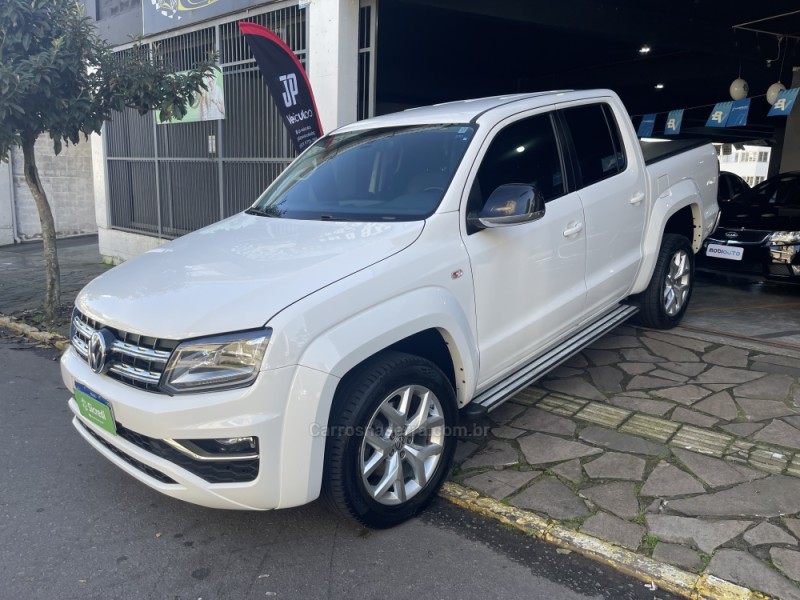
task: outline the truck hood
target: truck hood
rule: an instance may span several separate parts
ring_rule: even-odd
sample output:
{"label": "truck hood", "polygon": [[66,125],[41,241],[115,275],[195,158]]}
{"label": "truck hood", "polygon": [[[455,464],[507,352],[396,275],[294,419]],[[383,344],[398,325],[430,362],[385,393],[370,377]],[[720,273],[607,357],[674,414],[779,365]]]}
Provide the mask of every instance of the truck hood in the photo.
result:
{"label": "truck hood", "polygon": [[378,262],[406,248],[416,240],[424,227],[424,222],[356,223],[278,219],[241,213],[143,254],[111,270],[92,281],[79,294],[75,304],[82,313],[111,327],[138,334],[169,339],[182,339],[261,327],[273,316],[292,303],[338,280]]}

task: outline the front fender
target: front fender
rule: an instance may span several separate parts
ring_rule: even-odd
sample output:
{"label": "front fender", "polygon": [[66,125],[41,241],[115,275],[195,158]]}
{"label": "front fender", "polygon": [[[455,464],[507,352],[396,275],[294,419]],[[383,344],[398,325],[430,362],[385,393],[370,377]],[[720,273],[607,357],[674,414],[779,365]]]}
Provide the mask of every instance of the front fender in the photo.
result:
{"label": "front fender", "polygon": [[438,329],[447,344],[453,361],[457,384],[456,394],[459,406],[466,404],[475,392],[478,364],[478,351],[469,321],[455,297],[443,288],[427,287],[400,295],[351,316],[316,336],[301,355],[285,410],[282,456],[292,456],[308,467],[298,472],[282,471],[281,507],[295,506],[312,500],[319,496],[324,466],[325,440],[324,431],[328,424],[332,402],[338,383],[344,375],[357,365],[395,343],[416,333],[429,329]]}
{"label": "front fender", "polygon": [[471,397],[475,389],[478,365],[477,343],[473,336],[469,321],[457,299],[443,287],[427,287],[414,290],[392,298],[343,320],[319,335],[307,347],[300,358],[299,364],[341,378],[355,366],[395,343],[416,333],[429,329],[438,329],[447,344],[455,369],[457,384],[456,394],[459,406],[463,406]]}

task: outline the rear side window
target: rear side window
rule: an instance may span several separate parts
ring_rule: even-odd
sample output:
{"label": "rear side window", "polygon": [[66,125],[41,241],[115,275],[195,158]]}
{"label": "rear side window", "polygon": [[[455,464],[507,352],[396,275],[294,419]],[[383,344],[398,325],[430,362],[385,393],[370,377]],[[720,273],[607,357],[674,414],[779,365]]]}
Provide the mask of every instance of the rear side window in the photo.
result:
{"label": "rear side window", "polygon": [[617,174],[625,169],[627,162],[616,121],[609,107],[604,104],[593,104],[564,109],[563,114],[572,139],[583,188]]}

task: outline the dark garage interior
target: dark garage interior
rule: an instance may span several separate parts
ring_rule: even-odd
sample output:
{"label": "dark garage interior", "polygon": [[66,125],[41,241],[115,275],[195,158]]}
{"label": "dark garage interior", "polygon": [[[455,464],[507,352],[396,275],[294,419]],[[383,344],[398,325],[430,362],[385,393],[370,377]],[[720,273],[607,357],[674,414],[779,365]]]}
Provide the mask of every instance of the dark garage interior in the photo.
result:
{"label": "dark garage interior", "polygon": [[[792,170],[800,169],[800,113],[787,117],[768,117],[767,89],[779,80],[788,88],[800,85],[800,38],[800,7],[795,0],[764,2],[732,0],[723,4],[693,0],[662,2],[632,0],[552,2],[450,0],[384,0],[378,3],[378,37],[376,107],[379,114],[427,104],[493,95],[559,89],[610,88],[619,94],[637,127],[644,113],[657,113],[654,136],[663,131],[668,110],[685,109],[680,138],[703,138],[724,146],[720,153],[752,146],[772,147],[768,176],[787,170],[781,160],[790,161]],[[713,331],[736,331],[743,337],[790,345],[800,342],[800,302],[796,286],[701,271],[686,326]],[[751,101],[747,126],[712,128],[704,126],[715,103],[731,100],[729,87],[738,76],[748,81]]]}
{"label": "dark garage interior", "polygon": [[[509,93],[561,89],[611,88],[619,94],[632,116],[656,112],[661,113],[655,130],[663,129],[664,112],[679,108],[685,108],[683,136],[707,135],[704,125],[713,104],[730,99],[728,87],[739,75],[749,83],[752,102],[748,127],[715,131],[716,137],[727,141],[763,139],[780,144],[784,119],[767,119],[766,89],[778,79],[791,88],[792,67],[800,64],[800,11],[796,0],[778,0],[766,3],[737,0],[721,3],[681,0],[669,2],[643,2],[634,0],[553,2],[449,0],[390,0],[379,3],[379,38],[377,98],[379,112],[457,99]],[[639,51],[644,47],[651,48],[645,55]]]}

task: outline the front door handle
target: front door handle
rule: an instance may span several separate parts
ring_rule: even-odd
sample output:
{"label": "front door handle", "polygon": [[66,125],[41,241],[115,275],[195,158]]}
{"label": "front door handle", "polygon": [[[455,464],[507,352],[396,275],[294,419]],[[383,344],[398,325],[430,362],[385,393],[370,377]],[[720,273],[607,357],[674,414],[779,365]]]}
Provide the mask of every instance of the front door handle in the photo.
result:
{"label": "front door handle", "polygon": [[638,205],[642,202],[645,197],[645,193],[640,191],[633,194],[629,201],[631,205]]}
{"label": "front door handle", "polygon": [[578,223],[572,222],[563,232],[564,237],[570,237],[579,233],[583,228],[583,222],[576,222]]}

